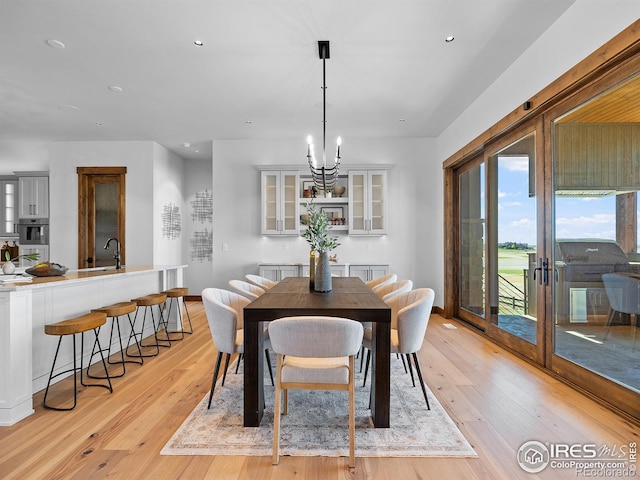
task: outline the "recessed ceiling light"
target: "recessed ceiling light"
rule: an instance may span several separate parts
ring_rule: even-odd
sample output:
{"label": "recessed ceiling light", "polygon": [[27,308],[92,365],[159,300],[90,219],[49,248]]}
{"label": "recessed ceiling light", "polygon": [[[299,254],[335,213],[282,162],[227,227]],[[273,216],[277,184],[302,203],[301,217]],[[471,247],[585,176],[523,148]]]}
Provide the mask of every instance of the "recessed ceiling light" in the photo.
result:
{"label": "recessed ceiling light", "polygon": [[445,42],[449,43],[454,41],[455,37],[451,35],[445,38]]}
{"label": "recessed ceiling light", "polygon": [[183,142],[183,146],[186,148],[188,148],[192,145],[191,144],[186,142],[184,144]]}
{"label": "recessed ceiling light", "polygon": [[199,150],[195,150],[195,153],[199,153]]}
{"label": "recessed ceiling light", "polygon": [[245,123],[248,124],[252,124],[252,120],[246,120]]}
{"label": "recessed ceiling light", "polygon": [[76,111],[80,111],[79,107],[72,105],[58,105],[58,109],[62,110],[63,111],[67,111],[71,112]]}
{"label": "recessed ceiling light", "polygon": [[46,44],[53,48],[59,49],[63,49],[65,48],[65,44],[60,41],[53,39],[47,39],[46,42]]}
{"label": "recessed ceiling light", "polygon": [[115,93],[121,93],[123,92],[123,88],[116,85],[112,85],[108,87],[109,90]]}
{"label": "recessed ceiling light", "polygon": [[196,46],[200,47],[204,45],[203,41],[199,40],[195,40],[194,43]]}
{"label": "recessed ceiling light", "polygon": [[404,118],[400,118],[399,121],[400,122],[405,122],[405,119]]}

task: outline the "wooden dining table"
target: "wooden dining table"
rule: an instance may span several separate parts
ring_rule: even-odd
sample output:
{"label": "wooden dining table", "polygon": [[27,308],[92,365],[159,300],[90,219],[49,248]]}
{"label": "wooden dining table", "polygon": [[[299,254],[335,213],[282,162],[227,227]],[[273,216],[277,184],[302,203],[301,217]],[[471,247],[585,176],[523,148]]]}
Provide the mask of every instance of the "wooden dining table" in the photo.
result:
{"label": "wooden dining table", "polygon": [[359,277],[333,277],[332,282],[332,291],[324,293],[316,292],[309,287],[309,277],[288,277],[279,282],[244,308],[244,426],[251,427],[259,426],[263,415],[264,407],[263,331],[265,322],[288,316],[309,316],[313,315],[341,317],[364,322],[372,322],[373,336],[371,387],[371,414],[375,428],[389,428],[390,396],[390,346],[391,310]]}

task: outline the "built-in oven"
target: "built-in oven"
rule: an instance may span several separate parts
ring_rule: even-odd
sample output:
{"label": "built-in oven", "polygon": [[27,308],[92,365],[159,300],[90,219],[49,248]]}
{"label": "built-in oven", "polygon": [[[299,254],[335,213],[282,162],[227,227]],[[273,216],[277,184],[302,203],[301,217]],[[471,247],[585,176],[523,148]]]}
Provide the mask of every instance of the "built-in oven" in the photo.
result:
{"label": "built-in oven", "polygon": [[19,239],[19,243],[22,245],[34,245],[32,244],[48,245],[49,241],[49,223],[48,219],[19,219],[18,227]]}

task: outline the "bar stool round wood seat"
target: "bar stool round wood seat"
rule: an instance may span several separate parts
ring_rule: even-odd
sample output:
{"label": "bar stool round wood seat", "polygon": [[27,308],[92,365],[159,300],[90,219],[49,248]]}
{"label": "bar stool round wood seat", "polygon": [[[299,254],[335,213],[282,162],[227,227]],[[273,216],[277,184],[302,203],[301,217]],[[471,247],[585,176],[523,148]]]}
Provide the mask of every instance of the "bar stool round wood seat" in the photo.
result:
{"label": "bar stool round wood seat", "polygon": [[[154,293],[130,300],[136,304],[136,311],[133,322],[134,327],[131,330],[127,345],[131,345],[131,338],[135,339],[140,347],[154,347],[154,353],[150,353],[128,354],[129,356],[142,358],[145,357],[152,357],[158,355],[160,346],[166,347],[170,347],[171,343],[167,335],[167,339],[159,340],[158,335],[161,326],[164,326],[166,334],[166,322],[163,315],[163,309],[167,296],[163,293]],[[143,344],[143,338],[147,315],[150,312],[154,333],[154,343]],[[141,327],[137,333],[135,330],[136,322],[141,309],[144,309]],[[156,323],[153,307],[157,307],[159,314],[158,322]],[[160,344],[161,340],[167,342],[166,344]]]}
{"label": "bar stool round wood seat", "polygon": [[[45,325],[44,330],[45,334],[59,336],[58,343],[46,389],[43,401],[43,406],[48,409],[66,411],[74,409],[77,403],[77,377],[76,373],[80,370],[80,381],[82,386],[99,386],[108,389],[111,393],[113,390],[105,361],[99,341],[99,333],[100,327],[106,323],[106,314],[102,312],[93,312],[52,324]],[[84,383],[82,374],[84,353],[84,333],[93,329],[95,336],[95,341],[97,344],[105,371],[105,378],[108,384],[95,383],[89,384]],[[74,394],[73,405],[70,407],[57,407],[47,404],[47,399],[52,379],[69,372],[73,372],[74,380]],[[63,336],[72,335],[73,345],[73,368],[59,372],[54,375],[55,368]],[[81,346],[80,367],[77,366],[76,343],[76,335],[81,333]]]}
{"label": "bar stool round wood seat", "polygon": [[[138,352],[138,359],[134,361],[125,359],[129,346],[128,344],[124,349],[120,321],[120,317],[127,315],[129,323],[130,329],[133,330],[133,323],[130,314],[136,311],[137,307],[136,302],[130,301],[125,301],[102,307],[97,309],[93,309],[92,312],[101,312],[106,314],[107,319],[111,318],[111,324],[109,340],[109,346],[105,350],[107,353],[107,363],[113,365],[121,365],[122,371],[118,375],[110,374],[110,378],[118,378],[123,376],[126,372],[126,363],[143,364],[142,353],[136,337],[134,337]],[[120,359],[116,361],[111,361],[110,357],[114,338],[114,327],[117,328],[118,341],[120,349]],[[94,378],[105,378],[101,376],[90,375],[90,366],[87,370],[87,376]],[[90,359],[90,364],[93,357],[97,352],[95,342]]]}
{"label": "bar stool round wood seat", "polygon": [[[184,297],[189,294],[189,289],[186,287],[174,287],[174,288],[161,292],[167,295],[168,307],[167,319],[170,318],[173,303],[175,303],[178,310],[178,315],[180,319],[181,330],[175,333],[181,333],[179,340],[184,339],[184,334],[193,334],[193,329],[186,302],[184,301]],[[189,330],[185,330],[185,325],[181,307],[180,306],[179,298],[183,299],[184,308],[186,312],[189,325]]]}

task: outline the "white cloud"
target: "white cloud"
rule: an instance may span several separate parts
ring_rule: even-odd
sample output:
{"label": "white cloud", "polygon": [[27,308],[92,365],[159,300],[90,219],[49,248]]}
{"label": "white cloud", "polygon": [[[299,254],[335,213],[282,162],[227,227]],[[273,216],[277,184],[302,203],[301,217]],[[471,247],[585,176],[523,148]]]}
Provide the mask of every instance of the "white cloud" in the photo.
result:
{"label": "white cloud", "polygon": [[514,228],[528,227],[533,225],[533,221],[532,220],[527,218],[525,218],[518,220],[514,221],[509,224],[509,227]]}
{"label": "white cloud", "polygon": [[556,225],[570,226],[579,227],[587,227],[593,225],[611,224],[615,224],[615,214],[595,214],[589,217],[584,216],[568,218],[566,217],[556,218]]}
{"label": "white cloud", "polygon": [[522,172],[529,173],[529,157],[500,157],[500,166],[503,167],[509,171]]}

